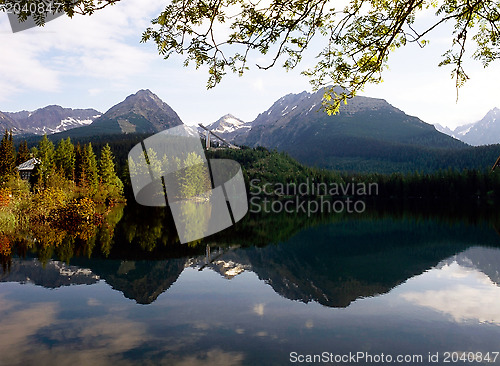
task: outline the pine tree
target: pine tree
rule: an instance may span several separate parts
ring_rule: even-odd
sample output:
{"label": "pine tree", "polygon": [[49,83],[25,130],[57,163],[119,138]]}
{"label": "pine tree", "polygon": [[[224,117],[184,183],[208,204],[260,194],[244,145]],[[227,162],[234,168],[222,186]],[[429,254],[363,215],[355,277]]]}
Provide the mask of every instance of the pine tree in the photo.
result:
{"label": "pine tree", "polygon": [[13,143],[12,133],[6,130],[4,135],[0,143],[0,180],[5,181],[16,174],[15,155],[15,149]]}
{"label": "pine tree", "polygon": [[33,173],[33,178],[34,183],[45,187],[48,181],[49,176],[55,172],[54,157],[54,145],[47,137],[45,134],[41,140],[40,140],[37,151],[37,156],[39,163],[35,165],[35,169]]}
{"label": "pine tree", "polygon": [[[123,184],[116,174],[115,169],[114,158],[110,147],[108,143],[101,149],[101,157],[99,163],[99,171],[101,183],[104,187],[108,187],[108,191],[111,196],[121,196],[123,192]],[[115,189],[109,189],[110,187],[115,187]]]}
{"label": "pine tree", "polygon": [[86,179],[85,177],[85,173],[83,169],[83,154],[80,143],[79,142],[76,146],[75,151],[75,167],[74,171],[75,177],[75,181],[76,185],[80,187],[84,185]]}
{"label": "pine tree", "polygon": [[99,163],[99,172],[102,185],[103,184],[114,184],[117,178],[117,176],[115,172],[114,159],[113,155],[110,148],[109,144],[106,144],[101,151],[101,157]]}
{"label": "pine tree", "polygon": [[13,139],[12,130],[10,130],[9,135],[9,140],[8,138],[9,145],[9,149],[13,158],[13,162],[15,166],[16,151],[14,145]]}
{"label": "pine tree", "polygon": [[47,137],[47,135],[44,135],[40,141],[38,147],[38,160],[39,158],[41,164],[45,165],[47,167],[53,165],[54,161],[54,144]]}
{"label": "pine tree", "polygon": [[85,184],[88,188],[91,194],[97,190],[98,184],[98,170],[96,157],[93,150],[91,143],[86,144],[83,149],[82,160],[83,170],[85,174]]}
{"label": "pine tree", "polygon": [[19,146],[18,152],[17,152],[15,165],[17,166],[27,161],[31,158],[31,153],[28,147],[26,140],[24,140]]}
{"label": "pine tree", "polygon": [[61,170],[66,178],[72,180],[74,179],[75,161],[75,150],[74,146],[71,142],[69,136],[68,138],[59,142],[55,154],[55,163],[57,168]]}

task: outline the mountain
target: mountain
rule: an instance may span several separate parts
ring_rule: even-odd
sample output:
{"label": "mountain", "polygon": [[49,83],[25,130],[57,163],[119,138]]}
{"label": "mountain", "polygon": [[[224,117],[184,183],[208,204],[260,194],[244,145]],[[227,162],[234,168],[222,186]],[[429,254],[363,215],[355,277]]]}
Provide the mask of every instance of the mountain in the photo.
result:
{"label": "mountain", "polygon": [[128,96],[125,100],[114,106],[88,126],[73,130],[70,136],[90,136],[106,134],[137,133],[154,133],[183,124],[176,112],[167,104],[149,90],[140,90],[135,94]]}
{"label": "mountain", "polygon": [[462,141],[471,145],[476,146],[494,144],[500,143],[500,109],[496,108],[492,108],[480,121],[464,125],[458,127],[453,131],[446,127],[436,126],[436,128],[441,128],[441,131]]}
{"label": "mountain", "polygon": [[409,116],[382,99],[363,97],[355,97],[342,107],[337,115],[330,116],[320,109],[324,91],[313,94],[303,92],[299,94],[290,94],[280,99],[269,109],[257,117],[252,123],[252,128],[244,139],[246,143],[252,145],[259,145],[288,150],[295,150],[294,146],[305,141],[326,142],[332,139],[343,146],[342,140],[360,139],[380,142],[395,143],[440,148],[448,147],[455,148],[462,147],[463,144],[437,131],[433,126],[422,121],[416,117]]}
{"label": "mountain", "polygon": [[[248,132],[251,127],[251,123],[245,122],[237,118],[231,114],[226,114],[216,121],[206,126],[207,128],[228,140],[232,141],[244,134]],[[200,133],[204,133],[206,131],[200,127],[198,129]]]}
{"label": "mountain", "polygon": [[438,124],[433,125],[435,126],[436,130],[443,133],[456,138],[453,134],[453,131],[449,128],[445,126]]}
{"label": "mountain", "polygon": [[17,133],[18,129],[16,125],[16,121],[10,117],[8,113],[6,113],[0,112],[0,129],[1,133],[5,132],[5,130],[12,130],[13,133]]}
{"label": "mountain", "polygon": [[[234,143],[251,146],[262,146],[287,152],[293,157],[306,164],[339,169],[344,162],[358,161],[369,166],[384,164],[390,166],[389,171],[399,170],[407,160],[406,155],[417,156],[425,155],[427,150],[461,149],[467,147],[464,143],[438,131],[433,126],[394,107],[384,100],[366,97],[355,97],[342,106],[338,115],[330,116],[321,109],[324,90],[312,94],[305,92],[298,94],[289,94],[279,99],[266,111],[262,113],[250,124],[251,128],[235,136]],[[393,165],[395,160],[400,166]],[[360,168],[358,163],[355,168]]]}
{"label": "mountain", "polygon": [[1,112],[0,113],[0,130],[2,133],[6,130],[4,129],[13,130],[13,132],[17,131],[16,124],[16,123],[8,114]]}
{"label": "mountain", "polygon": [[182,124],[182,122],[174,110],[149,90],[140,90],[135,94],[128,96],[125,100],[111,108],[104,114],[93,109],[76,109],[64,108],[54,105],[39,109],[33,112],[25,111],[10,113],[0,113],[0,129],[12,129],[16,133],[20,133],[40,135],[45,134],[58,134],[56,138],[95,136],[126,133],[154,133]]}
{"label": "mountain", "polygon": [[66,108],[56,105],[51,105],[32,112],[28,111],[14,112],[7,112],[4,114],[11,118],[18,133],[23,133],[40,135],[47,134],[52,134],[91,124],[97,118],[103,113],[93,109],[76,109]]}

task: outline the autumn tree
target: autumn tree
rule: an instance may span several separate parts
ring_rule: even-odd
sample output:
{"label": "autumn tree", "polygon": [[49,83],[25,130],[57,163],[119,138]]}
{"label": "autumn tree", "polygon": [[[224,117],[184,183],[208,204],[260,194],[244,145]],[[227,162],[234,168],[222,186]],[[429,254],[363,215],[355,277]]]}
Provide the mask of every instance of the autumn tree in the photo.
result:
{"label": "autumn tree", "polygon": [[[265,2],[246,0],[172,0],[152,23],[151,27],[144,32],[142,42],[153,41],[157,46],[159,52],[166,60],[173,54],[179,54],[185,57],[185,65],[192,63],[195,67],[208,66],[209,76],[207,86],[211,88],[218,84],[227,72],[245,73],[253,56],[268,55],[268,62],[255,65],[261,69],[268,69],[280,64],[288,70],[297,67],[314,39],[318,39],[323,46],[311,68],[302,72],[309,77],[315,90],[328,85],[341,86],[345,91],[338,96],[331,88],[326,92],[325,104],[330,112],[336,112],[341,101],[354,95],[369,83],[378,83],[382,81],[382,73],[387,68],[390,53],[412,43],[424,47],[431,40],[436,30],[446,24],[453,25],[449,35],[449,43],[442,56],[439,66],[449,66],[457,88],[463,85],[468,78],[463,66],[467,52],[473,43],[472,58],[482,63],[485,67],[500,57],[500,2],[493,0],[443,0],[439,2],[432,0],[347,0],[340,5],[333,0],[270,0]],[[77,14],[91,14],[120,0],[63,0],[62,4],[66,14],[71,17]],[[35,19],[41,26],[44,21],[44,14],[36,14]],[[22,11],[18,17],[24,19],[31,14]],[[18,0],[0,0],[0,3],[11,3]],[[23,0],[22,3],[31,4],[37,0]]]}

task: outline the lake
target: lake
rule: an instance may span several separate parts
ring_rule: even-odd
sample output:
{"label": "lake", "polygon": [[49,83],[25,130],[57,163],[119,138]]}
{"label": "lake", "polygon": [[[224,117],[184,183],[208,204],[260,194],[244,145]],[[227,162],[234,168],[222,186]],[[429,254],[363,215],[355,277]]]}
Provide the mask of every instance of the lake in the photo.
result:
{"label": "lake", "polygon": [[[196,243],[178,245],[168,210],[142,209],[132,205],[118,211],[106,225],[84,239],[62,237],[43,231],[22,237],[8,258],[4,258],[0,278],[0,365],[257,365],[324,364],[471,364],[500,363],[500,239],[497,215],[469,213],[449,215],[384,210],[362,215],[337,215],[308,218],[297,215],[251,215],[232,228]],[[54,245],[42,238],[59,237]]]}

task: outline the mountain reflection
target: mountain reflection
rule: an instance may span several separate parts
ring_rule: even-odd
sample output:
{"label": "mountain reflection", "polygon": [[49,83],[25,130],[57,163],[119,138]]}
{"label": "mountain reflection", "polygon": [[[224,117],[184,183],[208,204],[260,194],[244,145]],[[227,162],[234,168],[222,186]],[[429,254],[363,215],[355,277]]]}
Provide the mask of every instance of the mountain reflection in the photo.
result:
{"label": "mountain reflection", "polygon": [[90,269],[77,266],[71,266],[59,261],[51,261],[44,266],[36,259],[23,260],[15,259],[12,263],[9,272],[0,273],[0,282],[16,282],[24,284],[30,283],[48,288],[57,288],[62,286],[75,285],[90,285],[99,282],[99,276],[94,274]]}
{"label": "mountain reflection", "polygon": [[[11,258],[9,268],[0,277],[0,281],[33,283],[50,289],[71,284],[89,285],[103,280],[126,297],[142,304],[151,304],[175,283],[185,268],[190,267],[205,271],[215,271],[229,281],[246,271],[253,272],[282,297],[307,303],[313,301],[328,307],[347,307],[356,299],[370,297],[386,293],[400,284],[433,268],[444,268],[453,264],[480,272],[493,283],[498,284],[500,279],[500,250],[488,249],[479,246],[498,246],[500,239],[494,229],[483,225],[445,224],[432,220],[401,219],[392,217],[362,218],[354,220],[322,218],[312,222],[299,217],[291,217],[291,225],[282,224],[289,237],[284,240],[277,235],[273,244],[264,245],[259,241],[263,238],[257,234],[257,242],[252,245],[242,233],[272,230],[258,225],[260,220],[249,221],[234,229],[235,235],[231,241],[242,243],[231,246],[229,236],[209,238],[195,246],[177,244],[171,231],[159,229],[166,219],[167,211],[153,217],[126,215],[120,223],[104,233],[115,233],[105,237],[105,246],[99,241],[104,231],[98,230],[93,246],[105,250],[88,255],[72,257],[69,264],[55,260],[45,260],[43,268],[40,261],[29,257],[40,252],[27,253],[28,259]],[[421,306],[431,306],[428,302]]]}
{"label": "mountain reflection", "polygon": [[[481,323],[488,323],[500,325],[500,304],[497,300],[500,296],[500,288],[498,281],[500,270],[500,250],[495,248],[473,247],[457,255],[444,260],[436,267],[418,278],[413,279],[412,287],[420,288],[420,290],[410,290],[401,295],[404,299],[410,302],[439,312],[450,316],[455,322],[460,323],[473,321]],[[439,284],[439,289],[434,288],[428,289],[424,286],[417,285],[418,282]]]}
{"label": "mountain reflection", "polygon": [[450,265],[455,262],[462,267],[479,271],[488,276],[493,283],[500,286],[500,250],[495,248],[472,247],[458,254],[442,262],[441,261],[441,266]]}

